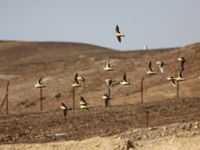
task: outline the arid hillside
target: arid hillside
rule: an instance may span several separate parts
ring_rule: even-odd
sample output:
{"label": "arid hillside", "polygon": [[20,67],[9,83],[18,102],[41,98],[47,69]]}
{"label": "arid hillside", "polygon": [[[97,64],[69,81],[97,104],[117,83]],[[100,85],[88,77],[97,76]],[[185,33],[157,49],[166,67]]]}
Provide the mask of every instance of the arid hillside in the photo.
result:
{"label": "arid hillside", "polygon": [[[123,105],[139,103],[140,101],[140,87],[142,75],[144,78],[144,102],[157,101],[163,101],[176,98],[176,90],[166,78],[168,76],[177,76],[180,69],[180,64],[177,60],[178,57],[183,57],[187,60],[183,74],[185,81],[180,83],[180,99],[196,97],[200,97],[199,88],[200,90],[200,72],[199,68],[200,64],[200,45],[199,43],[177,48],[173,48],[149,50],[125,51],[118,51],[101,47],[86,44],[76,43],[48,42],[29,42],[7,41],[1,41],[0,44],[0,91],[1,89],[0,96],[1,103],[5,94],[5,90],[7,81],[10,80],[9,95],[9,113],[32,112],[38,112],[40,103],[39,100],[39,89],[34,88],[34,85],[39,78],[43,75],[46,87],[43,91],[44,101],[44,111],[55,110],[59,108],[61,102],[64,102],[70,106],[72,106],[72,89],[71,85],[76,71],[78,74],[86,78],[86,83],[75,91],[76,97],[76,107],[79,108],[79,99],[81,95],[85,97],[91,107],[100,106],[104,106],[104,102],[101,98],[102,95],[108,91],[104,80],[108,78],[116,80],[117,82],[113,84],[111,91],[111,105]],[[118,83],[122,80],[123,72],[127,72],[127,79],[131,82],[130,86],[123,87]],[[111,59],[111,64],[116,71],[105,72],[103,69],[109,56]],[[149,77],[146,76],[149,61],[152,61],[152,67],[155,72],[157,72],[157,75]],[[164,74],[161,74],[158,67],[155,62],[159,60],[164,61],[166,64]],[[57,99],[55,96],[60,93],[61,97]],[[5,113],[5,108],[3,108],[2,113]]]}
{"label": "arid hillside", "polygon": [[[122,134],[130,129],[141,128],[148,127],[169,126],[174,123],[180,124],[183,123],[197,122],[198,126],[195,129],[195,134],[199,136],[199,130],[200,82],[200,73],[199,69],[200,63],[200,43],[183,47],[163,49],[130,51],[119,51],[91,45],[76,43],[42,42],[32,42],[0,41],[0,91],[0,102],[2,103],[5,93],[7,81],[10,81],[8,97],[9,101],[9,114],[6,115],[5,104],[0,115],[0,144],[29,143],[43,143],[57,141],[82,140],[98,136],[104,137]],[[69,112],[66,118],[63,115],[63,111],[59,108],[62,101],[72,108],[72,85],[75,73],[79,73],[79,75],[85,77],[86,81],[84,84],[80,82],[81,86],[75,90],[76,109]],[[179,83],[179,100],[176,99],[176,92],[177,88],[172,86],[170,82],[165,79],[169,76],[177,77],[178,73],[181,69],[180,64],[176,58],[183,57],[186,59],[183,77],[186,80]],[[111,86],[111,108],[104,108],[104,102],[101,97],[105,93],[107,93],[107,87],[104,80],[110,78],[117,81]],[[43,91],[43,113],[40,113],[40,90],[33,86],[42,75],[46,86]],[[80,96],[84,96],[90,107],[90,111],[82,110],[79,109],[79,102]],[[132,83],[130,86],[123,86],[119,84],[125,71],[127,75],[127,80]],[[152,69],[158,74],[153,76],[146,76],[149,61],[152,61]],[[111,65],[115,70],[108,72],[103,70],[104,67],[109,57],[111,58]],[[167,64],[164,68],[164,73],[161,74],[159,68],[155,62],[159,60],[163,61]],[[144,103],[140,104],[141,98],[141,78],[144,77]],[[135,137],[135,132],[131,132],[132,140],[142,140],[147,135],[139,132],[138,135],[142,138]],[[147,113],[146,107],[151,107]],[[171,132],[165,132],[167,136]],[[157,136],[160,137],[160,131]]]}

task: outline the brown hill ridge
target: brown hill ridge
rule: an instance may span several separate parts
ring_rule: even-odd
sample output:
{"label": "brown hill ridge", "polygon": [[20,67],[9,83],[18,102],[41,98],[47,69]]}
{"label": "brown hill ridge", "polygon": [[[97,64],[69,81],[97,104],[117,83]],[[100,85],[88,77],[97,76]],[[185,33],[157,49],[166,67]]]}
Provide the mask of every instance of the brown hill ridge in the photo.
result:
{"label": "brown hill ridge", "polygon": [[[180,83],[180,99],[191,97],[200,97],[200,78],[199,80],[200,73],[199,69],[200,63],[200,43],[182,47],[152,50],[124,51],[118,51],[88,44],[56,42],[29,42],[7,41],[0,41],[0,76],[1,90],[0,97],[1,103],[5,93],[4,93],[7,80],[10,80],[9,102],[10,100],[9,107],[11,112],[21,112],[28,111],[35,112],[39,111],[39,90],[34,88],[34,84],[40,76],[44,76],[44,83],[46,86],[43,93],[44,97],[44,111],[48,111],[58,109],[61,102],[64,102],[70,106],[72,106],[72,86],[73,78],[76,72],[85,77],[86,79],[86,83],[76,90],[76,107],[79,107],[79,98],[82,94],[86,98],[91,107],[100,106],[105,106],[101,96],[108,91],[106,91],[105,79],[110,78],[114,79],[118,82],[122,80],[123,73],[126,72],[128,80],[132,83],[127,87],[123,87],[118,84],[114,85],[111,90],[111,97],[113,98],[110,105],[124,105],[138,103],[140,102],[140,87],[141,77],[145,75],[148,68],[148,63],[151,59],[153,70],[159,74],[152,77],[145,77],[144,84],[144,102],[157,101],[162,101],[176,98],[176,89],[171,86],[170,82],[166,80],[167,75],[177,76],[180,69],[180,65],[177,60],[178,57],[183,57],[187,60],[183,74],[186,81]],[[115,71],[109,72],[105,72],[103,68],[109,56],[111,59],[111,64],[115,69]],[[159,60],[162,60],[168,64],[165,68],[164,74],[160,74],[158,66],[154,63]],[[59,93],[62,94],[60,98],[56,99],[55,95]]]}

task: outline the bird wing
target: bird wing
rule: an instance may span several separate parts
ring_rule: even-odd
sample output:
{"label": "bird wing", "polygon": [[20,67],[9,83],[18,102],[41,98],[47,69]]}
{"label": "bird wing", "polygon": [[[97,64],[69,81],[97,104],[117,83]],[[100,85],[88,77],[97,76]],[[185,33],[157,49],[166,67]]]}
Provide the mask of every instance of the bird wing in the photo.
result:
{"label": "bird wing", "polygon": [[66,108],[68,107],[62,102],[61,105]]}
{"label": "bird wing", "polygon": [[41,84],[43,77],[44,76],[40,77],[40,79],[38,81],[39,84]]}
{"label": "bird wing", "polygon": [[171,81],[171,82],[174,87],[176,86],[174,79],[173,77]]}
{"label": "bird wing", "polygon": [[119,36],[117,36],[118,41],[121,42],[121,37]]}
{"label": "bird wing", "polygon": [[76,78],[76,74],[74,78],[74,83],[75,83],[79,84],[77,79],[78,75]]}
{"label": "bird wing", "polygon": [[90,112],[89,108],[85,108],[86,110]]}
{"label": "bird wing", "polygon": [[110,58],[108,58],[107,65],[107,67],[111,68],[110,67]]}
{"label": "bird wing", "polygon": [[83,103],[88,104],[82,95],[80,98]]}
{"label": "bird wing", "polygon": [[119,28],[118,24],[117,26],[116,24],[116,32],[120,33]]}
{"label": "bird wing", "polygon": [[181,70],[181,73],[180,71],[178,75],[181,79],[182,77],[182,71],[184,70]]}
{"label": "bird wing", "polygon": [[160,72],[163,73],[164,73],[164,70],[163,65],[159,65]]}
{"label": "bird wing", "polygon": [[182,70],[180,71],[184,71],[184,62],[186,61],[182,61],[181,64],[181,68]]}
{"label": "bird wing", "polygon": [[123,78],[123,80],[127,82],[126,73],[124,73]]}
{"label": "bird wing", "polygon": [[110,87],[113,81],[111,80],[108,81],[108,86]]}
{"label": "bird wing", "polygon": [[74,77],[74,79],[77,79],[78,77],[78,73],[76,73]]}
{"label": "bird wing", "polygon": [[85,82],[85,78],[83,76],[82,78],[82,82]]}
{"label": "bird wing", "polygon": [[149,70],[152,71],[151,64],[151,60],[149,63]]}

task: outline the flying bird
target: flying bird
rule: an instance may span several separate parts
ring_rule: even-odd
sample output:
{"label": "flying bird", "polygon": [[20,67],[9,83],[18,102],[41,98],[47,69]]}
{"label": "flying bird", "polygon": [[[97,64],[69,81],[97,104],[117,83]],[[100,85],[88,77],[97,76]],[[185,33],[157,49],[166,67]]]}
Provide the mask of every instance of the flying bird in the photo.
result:
{"label": "flying bird", "polygon": [[78,79],[78,74],[76,72],[74,79],[74,83],[73,81],[72,87],[80,87],[79,83],[77,77]]}
{"label": "flying bird", "polygon": [[165,63],[161,61],[157,61],[156,64],[159,65],[160,72],[163,73],[164,73],[164,65],[167,65]]}
{"label": "flying bird", "polygon": [[111,67],[110,60],[110,59],[109,57],[105,67],[104,66],[104,70],[109,71],[115,70]]}
{"label": "flying bird", "polygon": [[108,87],[109,88],[110,88],[112,83],[116,81],[111,79],[106,79],[105,81]]}
{"label": "flying bird", "polygon": [[130,84],[127,80],[126,73],[124,73],[123,77],[123,81],[119,83],[122,85],[130,85]]}
{"label": "flying bird", "polygon": [[43,78],[44,77],[40,77],[40,78],[35,85],[36,88],[44,88],[45,86],[45,84],[44,86],[42,82]]}
{"label": "flying bird", "polygon": [[186,59],[182,57],[179,57],[177,60],[182,63],[181,64],[182,71],[184,71],[184,64],[186,61]]}
{"label": "flying bird", "polygon": [[107,100],[112,99],[109,95],[105,94],[102,96],[102,99]]}
{"label": "flying bird", "polygon": [[89,111],[90,111],[88,107],[88,104],[82,95],[80,98],[80,107],[81,109],[85,109]]}
{"label": "flying bird", "polygon": [[152,67],[151,60],[149,63],[147,74],[150,75],[157,75],[155,74],[157,73],[153,72]]}
{"label": "flying bird", "polygon": [[171,81],[171,84],[175,87],[176,86],[175,79],[174,77],[170,76],[166,78],[168,79],[166,80]]}
{"label": "flying bird", "polygon": [[182,71],[178,73],[178,77],[175,79],[178,81],[184,81],[185,80],[182,76],[182,74],[183,70],[180,70]]}
{"label": "flying bird", "polygon": [[85,78],[81,76],[78,75],[78,73],[76,73],[75,76],[78,81],[80,81],[85,82]]}
{"label": "flying bird", "polygon": [[119,28],[118,24],[117,26],[116,24],[115,35],[120,43],[121,41],[121,37],[125,37],[125,35],[120,33]]}
{"label": "flying bird", "polygon": [[109,95],[105,94],[102,96],[102,99],[106,100],[105,101],[105,107],[108,107],[108,102],[111,98],[112,99]]}
{"label": "flying bird", "polygon": [[62,102],[60,107],[63,111],[65,117],[67,114],[68,109],[69,110],[73,110],[71,108],[67,106]]}

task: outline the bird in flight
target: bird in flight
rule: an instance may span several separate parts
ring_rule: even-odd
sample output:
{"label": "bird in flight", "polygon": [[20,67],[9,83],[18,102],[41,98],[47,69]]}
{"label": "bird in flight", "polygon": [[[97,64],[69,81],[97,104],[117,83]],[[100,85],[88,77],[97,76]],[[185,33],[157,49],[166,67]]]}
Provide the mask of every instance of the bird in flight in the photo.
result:
{"label": "bird in flight", "polygon": [[156,64],[159,65],[160,72],[163,73],[164,73],[164,65],[167,65],[165,63],[161,61],[157,61]]}
{"label": "bird in flight", "polygon": [[78,74],[76,73],[74,77],[74,81],[72,85],[72,87],[80,87],[79,83],[77,77],[78,79]]}
{"label": "bird in flight", "polygon": [[127,80],[126,73],[124,73],[123,77],[123,81],[119,83],[122,85],[130,85],[130,84]]}
{"label": "bird in flight", "polygon": [[150,75],[157,75],[155,74],[157,73],[153,72],[152,67],[151,61],[150,60],[148,67],[148,68],[147,74]]}
{"label": "bird in flight", "polygon": [[75,76],[78,81],[82,81],[84,83],[85,82],[85,78],[81,76],[78,75],[78,73],[76,73]]}
{"label": "bird in flight", "polygon": [[111,79],[106,79],[105,81],[108,87],[109,88],[110,88],[112,83],[116,81]]}
{"label": "bird in flight", "polygon": [[105,94],[102,96],[103,101],[104,99],[105,101],[105,107],[108,107],[109,103],[108,103],[110,99],[112,99],[109,95]]}
{"label": "bird in flight", "polygon": [[186,61],[186,59],[182,57],[180,57],[177,59],[180,63],[181,61],[181,68],[183,72],[184,70],[184,64]]}
{"label": "bird in flight", "polygon": [[184,81],[185,80],[182,76],[182,74],[183,70],[182,70],[178,73],[178,77],[175,79],[178,81]]}
{"label": "bird in flight", "polygon": [[90,111],[88,107],[88,104],[82,95],[80,98],[80,107],[81,109],[85,109],[89,111]]}
{"label": "bird in flight", "polygon": [[44,77],[40,77],[40,78],[35,85],[36,88],[44,88],[45,86],[45,84],[44,86],[42,82],[43,78]]}
{"label": "bird in flight", "polygon": [[65,118],[67,114],[68,109],[69,110],[73,110],[71,108],[67,106],[62,102],[60,107],[63,111]]}
{"label": "bird in flight", "polygon": [[105,67],[104,66],[104,70],[109,71],[115,70],[111,67],[110,60],[110,59],[109,57]]}
{"label": "bird in flight", "polygon": [[171,76],[167,77],[167,80],[172,82],[171,83],[173,86],[174,88],[176,86],[175,79],[174,77]]}
{"label": "bird in flight", "polygon": [[121,41],[121,37],[125,37],[125,35],[120,33],[119,28],[118,24],[117,26],[116,24],[115,35],[120,43]]}

